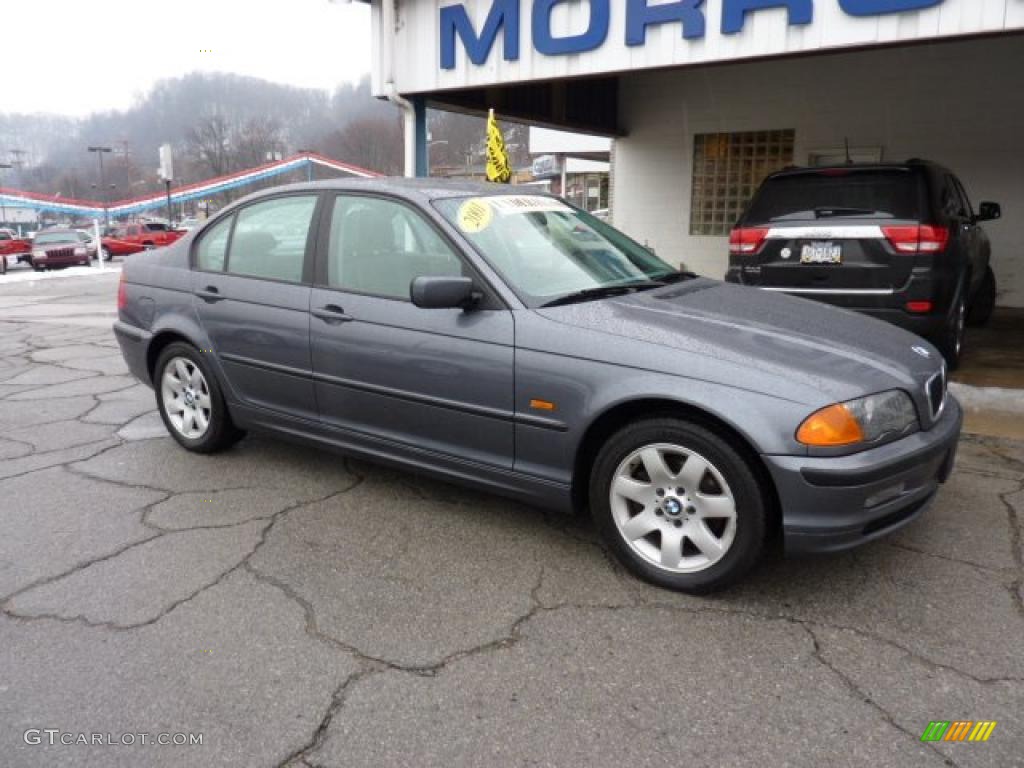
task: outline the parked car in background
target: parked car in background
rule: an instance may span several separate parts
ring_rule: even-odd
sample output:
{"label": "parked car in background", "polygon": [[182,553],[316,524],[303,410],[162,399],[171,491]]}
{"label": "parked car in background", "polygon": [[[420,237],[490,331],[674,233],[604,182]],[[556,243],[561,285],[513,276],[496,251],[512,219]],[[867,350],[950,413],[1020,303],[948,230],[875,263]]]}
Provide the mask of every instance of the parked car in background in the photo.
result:
{"label": "parked car in background", "polygon": [[10,255],[16,258],[21,257],[31,252],[32,244],[28,238],[19,237],[15,231],[7,228],[0,228],[0,274],[5,274],[7,270],[7,259]]}
{"label": "parked car in background", "polygon": [[32,267],[38,271],[48,269],[79,265],[89,266],[94,250],[83,241],[80,231],[73,229],[51,229],[38,232],[33,240],[30,261]]}
{"label": "parked car in background", "polygon": [[182,230],[171,229],[165,224],[154,222],[117,225],[110,228],[107,235],[103,239],[103,246],[113,255],[126,255],[148,249],[167,246],[181,238],[186,232]]}
{"label": "parked car in background", "polygon": [[769,176],[763,183],[730,235],[728,281],[806,297],[878,317],[917,333],[935,343],[953,369],[960,359],[966,322],[984,324],[995,308],[996,282],[990,265],[991,243],[980,223],[1001,218],[1000,205],[982,201],[976,214],[962,184],[951,171],[932,162],[913,160],[903,163],[788,169]]}
{"label": "parked car in background", "polygon": [[681,273],[610,226],[554,197],[493,185],[441,180],[373,179],[293,185],[256,193],[219,213],[192,237],[144,258],[130,257],[122,268],[115,333],[130,371],[155,390],[157,408],[169,433],[184,449],[202,454],[226,449],[250,430],[264,430],[565,511],[588,509],[615,554],[639,576],[669,588],[700,592],[724,586],[746,573],[777,534],[789,552],[835,552],[882,536],[917,518],[952,471],[961,423],[961,407],[947,391],[944,364],[933,346],[892,325],[821,305]]}

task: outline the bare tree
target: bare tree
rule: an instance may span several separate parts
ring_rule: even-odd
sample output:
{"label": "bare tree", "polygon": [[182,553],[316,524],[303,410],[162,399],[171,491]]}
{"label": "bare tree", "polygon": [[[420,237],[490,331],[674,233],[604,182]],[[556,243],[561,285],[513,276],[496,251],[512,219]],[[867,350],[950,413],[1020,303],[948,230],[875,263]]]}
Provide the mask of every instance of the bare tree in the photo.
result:
{"label": "bare tree", "polygon": [[402,169],[403,142],[401,124],[397,118],[364,117],[353,120],[343,128],[327,135],[322,142],[323,150],[329,156],[389,175],[399,174]]}
{"label": "bare tree", "polygon": [[232,145],[234,150],[232,158],[236,167],[241,168],[251,167],[266,162],[267,154],[273,152],[283,152],[284,148],[283,134],[279,122],[271,117],[253,117],[243,122],[237,127]]}
{"label": "bare tree", "polygon": [[231,158],[230,153],[231,131],[230,125],[226,117],[219,113],[212,113],[199,118],[195,125],[189,130],[186,140],[189,150],[215,176],[227,174],[231,168]]}

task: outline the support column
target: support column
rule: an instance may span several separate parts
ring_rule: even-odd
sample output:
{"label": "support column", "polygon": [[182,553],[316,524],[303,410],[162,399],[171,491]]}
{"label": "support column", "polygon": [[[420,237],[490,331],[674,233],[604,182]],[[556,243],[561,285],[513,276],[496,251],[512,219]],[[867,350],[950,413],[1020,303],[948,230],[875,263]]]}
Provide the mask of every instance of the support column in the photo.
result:
{"label": "support column", "polygon": [[421,96],[414,96],[410,99],[414,108],[415,130],[415,177],[429,177],[429,164],[427,132],[427,111],[425,98]]}

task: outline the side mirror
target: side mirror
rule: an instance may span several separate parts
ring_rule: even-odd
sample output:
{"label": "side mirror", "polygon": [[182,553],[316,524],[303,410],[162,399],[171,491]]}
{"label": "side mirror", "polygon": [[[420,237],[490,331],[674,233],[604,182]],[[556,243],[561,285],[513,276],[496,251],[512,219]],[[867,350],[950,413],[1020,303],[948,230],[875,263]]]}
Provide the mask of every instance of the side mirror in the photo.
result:
{"label": "side mirror", "polygon": [[998,203],[986,201],[979,204],[979,211],[976,217],[976,221],[986,221],[1001,219],[1001,207]]}
{"label": "side mirror", "polygon": [[475,290],[472,279],[467,277],[435,277],[421,276],[412,280],[410,287],[410,296],[413,304],[418,307],[428,309],[462,308],[467,310],[480,299],[481,294]]}

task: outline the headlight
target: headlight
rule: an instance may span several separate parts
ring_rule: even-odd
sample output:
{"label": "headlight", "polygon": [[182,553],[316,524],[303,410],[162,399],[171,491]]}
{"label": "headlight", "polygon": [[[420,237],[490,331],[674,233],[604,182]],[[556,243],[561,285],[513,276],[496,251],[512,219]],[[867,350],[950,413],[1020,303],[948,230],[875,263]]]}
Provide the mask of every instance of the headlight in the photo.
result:
{"label": "headlight", "polygon": [[820,447],[835,447],[878,442],[891,435],[902,433],[910,427],[918,423],[916,409],[909,395],[901,390],[892,390],[843,403],[832,405],[815,412],[802,423],[797,432],[796,439],[805,445]]}
{"label": "headlight", "polygon": [[85,247],[76,247],[74,250],[74,254],[78,256],[82,256],[86,255],[87,251]]}

